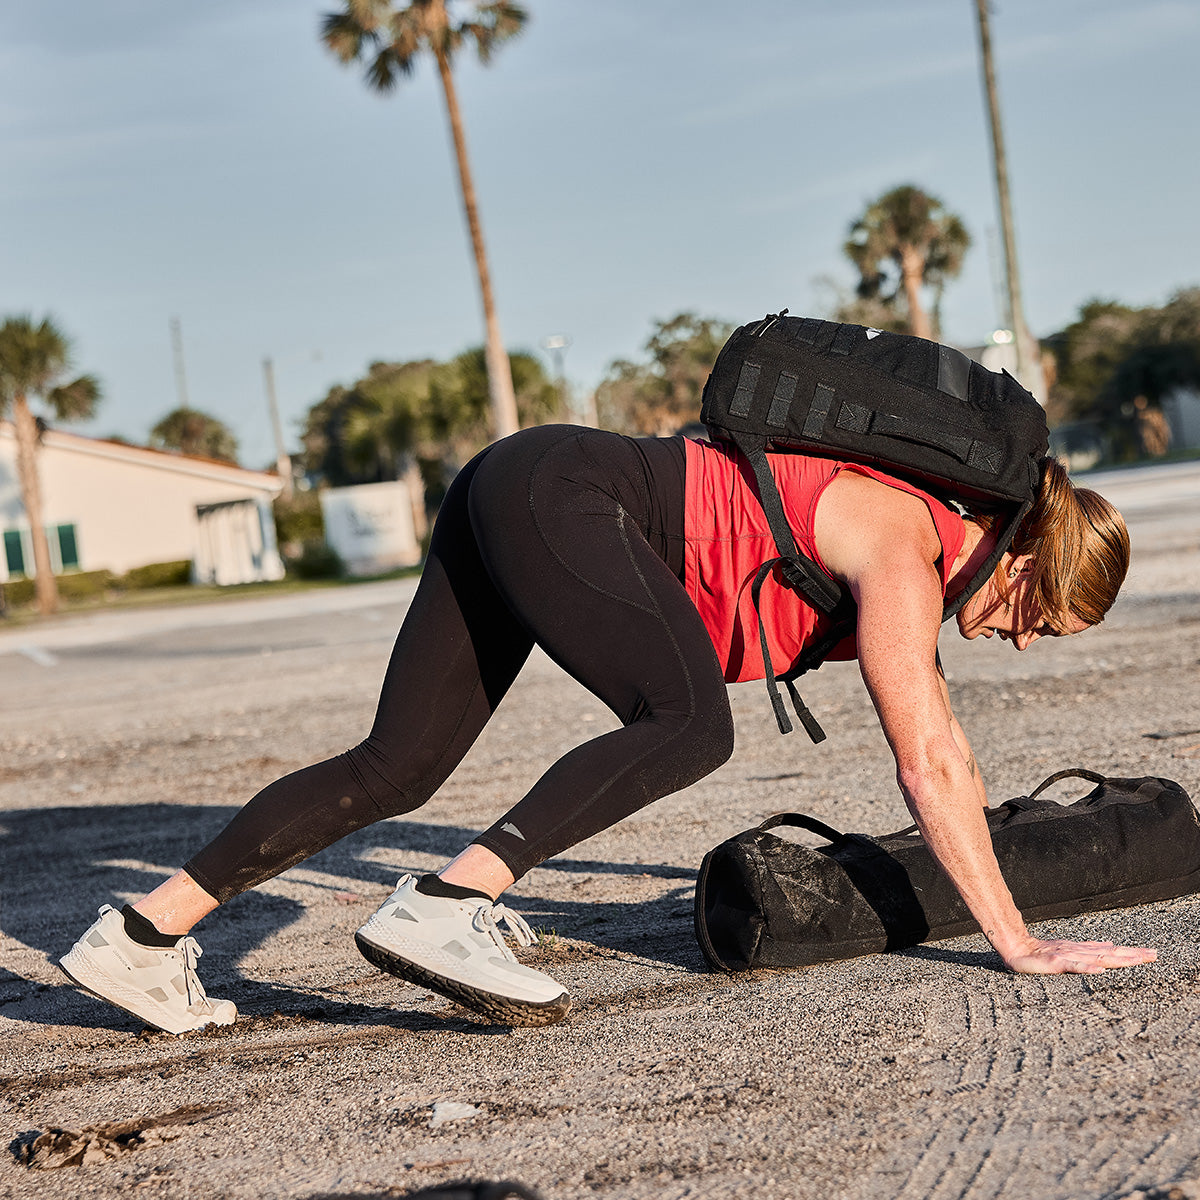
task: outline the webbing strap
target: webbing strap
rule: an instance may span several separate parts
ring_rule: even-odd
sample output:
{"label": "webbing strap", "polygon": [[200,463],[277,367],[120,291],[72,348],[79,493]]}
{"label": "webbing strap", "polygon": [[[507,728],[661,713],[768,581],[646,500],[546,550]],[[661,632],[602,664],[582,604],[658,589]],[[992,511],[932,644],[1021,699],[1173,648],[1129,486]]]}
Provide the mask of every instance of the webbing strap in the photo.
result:
{"label": "webbing strap", "polygon": [[762,506],[782,563],[782,573],[788,585],[802,593],[821,613],[829,614],[842,599],[842,590],[806,557],[798,552],[791,529],[783,508],[783,502],[766,458],[764,438],[731,431],[728,435],[749,462],[754,473]]}
{"label": "webbing strap", "polygon": [[943,609],[942,622],[956,615],[965,604],[990,578],[1001,558],[1011,545],[1020,524],[1032,507],[1032,501],[1026,501],[1013,513],[998,535],[995,545],[986,559],[954,599],[946,602]]}
{"label": "webbing strap", "polygon": [[[762,564],[755,576],[751,588],[751,597],[758,624],[758,631],[766,685],[779,730],[784,735],[793,730],[779,691],[760,607],[760,596],[762,584],[775,565],[784,561],[776,557]],[[804,703],[791,678],[784,678],[797,716],[814,744],[823,741],[826,735],[819,723]]]}
{"label": "webbing strap", "polygon": [[[788,586],[799,593],[817,610],[827,615],[833,613],[844,600],[843,589],[831,580],[807,557],[799,553],[784,511],[781,497],[767,461],[765,438],[731,431],[729,435],[751,466],[758,486],[759,498],[780,557],[769,560],[760,567],[752,584],[751,595],[757,619],[766,686],[780,732],[784,734],[791,732],[793,727],[787,715],[778,687],[760,609],[760,595],[763,582],[777,563]],[[804,703],[790,677],[784,679],[797,716],[814,744],[824,740],[826,735],[819,723]],[[814,665],[807,655],[804,662]]]}
{"label": "webbing strap", "polygon": [[1096,772],[1083,768],[1068,768],[1056,772],[1047,778],[1030,793],[1029,799],[1034,799],[1045,789],[1065,778],[1077,777],[1095,784],[1105,783],[1106,777]]}
{"label": "webbing strap", "polygon": [[825,732],[800,695],[792,679],[786,677],[784,681],[792,701],[793,707],[797,715],[813,743],[818,744],[826,738]]}
{"label": "webbing strap", "polygon": [[782,825],[800,828],[824,837],[831,842],[841,841],[846,835],[825,823],[806,814],[791,812],[781,812],[765,818],[757,827],[760,831],[767,831]]}

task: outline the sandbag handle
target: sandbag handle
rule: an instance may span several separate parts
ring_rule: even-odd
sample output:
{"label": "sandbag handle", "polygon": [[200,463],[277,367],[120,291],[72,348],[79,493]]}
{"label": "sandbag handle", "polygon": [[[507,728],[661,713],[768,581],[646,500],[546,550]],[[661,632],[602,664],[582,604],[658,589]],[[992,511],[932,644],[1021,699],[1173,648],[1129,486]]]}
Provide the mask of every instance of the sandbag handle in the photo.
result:
{"label": "sandbag handle", "polygon": [[1106,781],[1106,777],[1096,772],[1080,767],[1063,769],[1053,774],[1046,779],[1031,792],[1028,798],[1032,800],[1037,797],[1040,793],[1055,783],[1065,778],[1074,777],[1082,778],[1095,784],[1101,784]]}
{"label": "sandbag handle", "polygon": [[[1076,777],[1083,778],[1093,783],[1099,784],[1105,782],[1106,777],[1100,774],[1084,768],[1080,767],[1060,770],[1046,779],[1025,799],[1030,800],[1034,799],[1043,791],[1055,783],[1069,777]],[[919,825],[913,824],[893,836],[902,836],[919,832]],[[1016,800],[1009,800],[1007,804],[1015,804]],[[997,811],[992,808],[986,811]]]}
{"label": "sandbag handle", "polygon": [[[767,817],[756,827],[763,832],[782,825],[798,827],[826,838],[831,842],[843,839],[846,835],[814,817],[797,812],[783,812]],[[1098,785],[1106,781],[1106,776],[1081,767],[1060,770],[1046,779],[1030,794],[1029,799],[1033,799],[1045,789],[1065,778],[1078,777]],[[899,832],[896,836],[917,832],[919,827],[915,824]]]}
{"label": "sandbag handle", "polygon": [[805,814],[790,812],[774,814],[761,822],[757,828],[762,832],[782,825],[795,826],[824,837],[832,842],[843,839],[846,835],[821,821]]}

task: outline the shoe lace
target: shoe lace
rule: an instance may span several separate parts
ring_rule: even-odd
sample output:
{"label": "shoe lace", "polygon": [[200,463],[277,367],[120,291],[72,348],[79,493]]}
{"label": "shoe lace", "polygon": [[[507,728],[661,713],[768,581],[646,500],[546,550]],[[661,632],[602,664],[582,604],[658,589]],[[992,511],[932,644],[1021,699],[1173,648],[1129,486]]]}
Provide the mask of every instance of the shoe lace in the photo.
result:
{"label": "shoe lace", "polygon": [[527,922],[517,913],[509,909],[503,904],[497,903],[490,906],[482,905],[478,910],[474,919],[477,928],[482,931],[494,934],[503,946],[503,937],[499,929],[499,923],[503,923],[513,935],[519,945],[527,947],[534,944],[535,937]]}
{"label": "shoe lace", "polygon": [[197,960],[202,956],[203,952],[196,939],[188,935],[177,944],[184,957],[184,977],[187,990],[188,1007],[207,1006],[209,1002],[204,988],[199,979],[196,968]]}

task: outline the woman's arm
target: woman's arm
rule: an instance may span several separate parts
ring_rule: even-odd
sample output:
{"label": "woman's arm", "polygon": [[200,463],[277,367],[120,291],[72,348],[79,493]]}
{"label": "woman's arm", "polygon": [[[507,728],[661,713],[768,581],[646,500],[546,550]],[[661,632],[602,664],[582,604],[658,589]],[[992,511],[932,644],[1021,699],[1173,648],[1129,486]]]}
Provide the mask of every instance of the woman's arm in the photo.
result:
{"label": "woman's arm", "polygon": [[1107,967],[1151,961],[1153,950],[1115,947],[1110,943],[1050,942],[1031,937],[999,871],[981,804],[981,789],[968,766],[969,745],[958,741],[943,682],[934,665],[942,605],[941,583],[934,563],[942,550],[926,506],[919,499],[864,478],[842,476],[836,483],[853,481],[854,487],[829,488],[818,509],[817,545],[827,566],[850,587],[858,606],[858,652],[861,671],[894,756],[902,794],[929,847],[995,949],[1013,971],[1098,973]]}
{"label": "woman's arm", "polygon": [[949,694],[944,674],[938,664],[937,671],[940,688],[950,723],[952,736],[962,755],[974,782],[983,809],[990,807],[982,775],[975,757],[965,733],[954,714],[951,706]]}

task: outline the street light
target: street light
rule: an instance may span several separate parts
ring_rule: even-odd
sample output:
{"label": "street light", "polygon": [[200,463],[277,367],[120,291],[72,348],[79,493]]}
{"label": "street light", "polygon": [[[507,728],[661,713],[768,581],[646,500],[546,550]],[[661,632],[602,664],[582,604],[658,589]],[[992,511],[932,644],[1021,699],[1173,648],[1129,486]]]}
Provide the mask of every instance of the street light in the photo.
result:
{"label": "street light", "polygon": [[542,341],[542,346],[552,357],[558,392],[560,409],[564,411],[568,411],[568,402],[565,375],[564,360],[566,351],[572,344],[570,336],[563,334],[547,335]]}
{"label": "street light", "polygon": [[283,486],[282,494],[284,501],[289,501],[293,498],[294,478],[291,459],[286,450],[278,408],[272,359],[268,356],[264,358],[263,363],[266,394],[277,454],[276,465]]}

